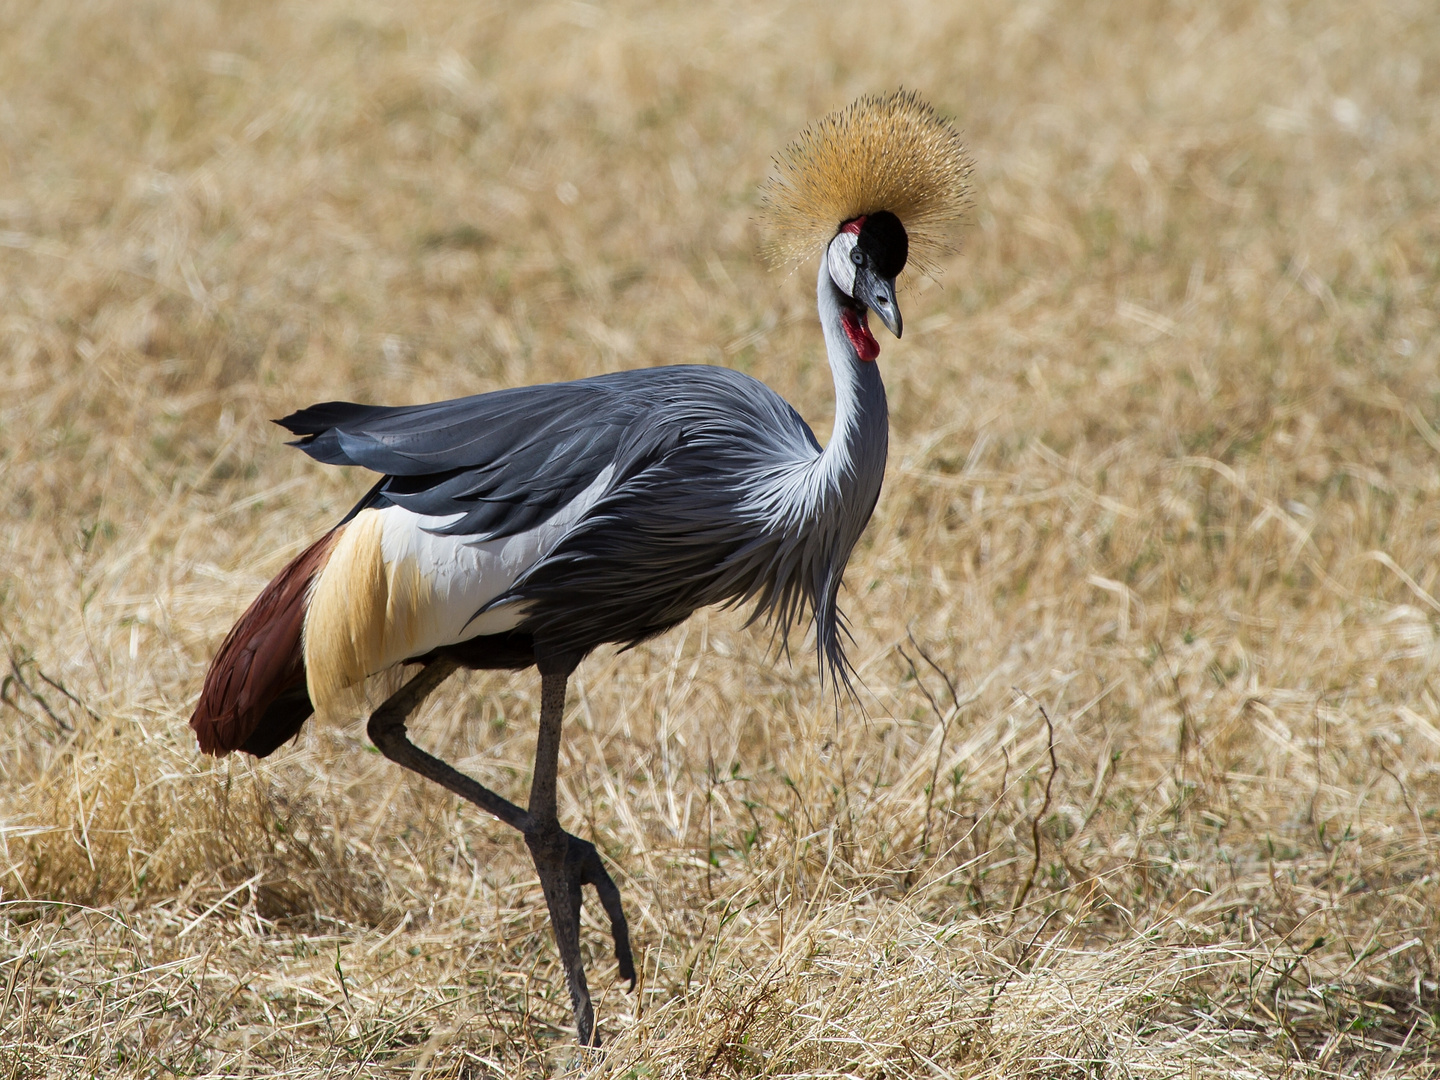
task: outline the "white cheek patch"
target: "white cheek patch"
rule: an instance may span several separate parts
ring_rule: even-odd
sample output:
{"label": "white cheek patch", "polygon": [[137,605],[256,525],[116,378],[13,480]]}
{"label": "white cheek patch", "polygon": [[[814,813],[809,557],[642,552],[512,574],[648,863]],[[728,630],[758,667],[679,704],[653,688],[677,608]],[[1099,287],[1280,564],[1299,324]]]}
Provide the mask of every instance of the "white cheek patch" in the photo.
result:
{"label": "white cheek patch", "polygon": [[827,262],[830,275],[834,283],[845,295],[853,298],[853,292],[857,267],[851,257],[858,240],[858,234],[847,232],[840,232],[832,240],[827,250]]}

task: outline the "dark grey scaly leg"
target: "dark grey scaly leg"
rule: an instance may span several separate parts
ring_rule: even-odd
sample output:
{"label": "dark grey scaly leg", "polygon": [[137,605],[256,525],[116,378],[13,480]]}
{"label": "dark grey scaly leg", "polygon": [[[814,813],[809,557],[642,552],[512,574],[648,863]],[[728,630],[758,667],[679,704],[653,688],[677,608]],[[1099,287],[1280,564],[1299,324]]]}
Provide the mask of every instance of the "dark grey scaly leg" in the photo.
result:
{"label": "dark grey scaly leg", "polygon": [[405,724],[422,702],[459,666],[452,658],[442,656],[429,663],[377,708],[368,721],[367,734],[384,755],[393,761],[439,784],[494,815],[503,822],[524,832],[529,816],[526,811],[416,746],[409,740]]}
{"label": "dark grey scaly leg", "polygon": [[571,996],[581,1045],[599,1045],[579,947],[579,917],[582,885],[593,884],[610,920],[620,974],[635,988],[636,977],[628,930],[618,888],[603,864],[594,845],[562,830],[557,820],[556,787],[560,733],[569,668],[542,673],[542,707],[529,810],[524,810],[411,743],[404,725],[421,703],[459,666],[453,658],[442,655],[433,660],[387,700],[371,716],[366,729],[373,743],[391,760],[439,784],[521,831],[531,852],[546,900]]}

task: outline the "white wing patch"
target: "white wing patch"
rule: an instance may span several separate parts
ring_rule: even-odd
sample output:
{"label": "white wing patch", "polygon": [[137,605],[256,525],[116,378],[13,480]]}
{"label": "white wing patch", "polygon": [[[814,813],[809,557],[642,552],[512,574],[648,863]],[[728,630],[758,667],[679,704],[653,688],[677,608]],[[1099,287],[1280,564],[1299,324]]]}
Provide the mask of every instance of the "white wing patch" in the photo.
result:
{"label": "white wing patch", "polygon": [[513,586],[522,574],[553,549],[578,519],[596,502],[608,484],[614,468],[607,466],[591,485],[542,524],[530,530],[498,540],[478,541],[472,537],[441,535],[426,531],[445,527],[459,516],[425,517],[395,506],[379,511],[384,523],[381,554],[386,565],[415,564],[430,593],[425,632],[417,637],[415,650],[406,655],[420,655],[442,645],[453,644],[481,635],[501,633],[517,627],[523,616],[522,604],[504,604],[476,616],[479,611]]}
{"label": "white wing patch", "polygon": [[363,511],[349,523],[315,584],[307,608],[304,641],[308,689],[318,714],[340,711],[347,702],[345,691],[407,659],[478,636],[510,631],[524,619],[524,604],[511,602],[477,613],[510,589],[523,573],[550,552],[605,491],[614,472],[608,465],[582,493],[535,528],[498,540],[430,533],[458,519],[452,516],[423,516],[396,506]]}

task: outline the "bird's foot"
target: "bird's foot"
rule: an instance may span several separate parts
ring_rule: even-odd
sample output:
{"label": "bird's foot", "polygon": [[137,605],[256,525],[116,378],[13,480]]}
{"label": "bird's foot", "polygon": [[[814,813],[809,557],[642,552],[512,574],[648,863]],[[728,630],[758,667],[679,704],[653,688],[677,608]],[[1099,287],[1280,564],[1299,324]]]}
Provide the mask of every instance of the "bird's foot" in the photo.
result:
{"label": "bird's foot", "polygon": [[621,978],[629,982],[631,991],[635,989],[637,978],[628,930],[628,923],[623,908],[619,889],[606,869],[594,844],[567,833],[568,847],[566,859],[567,872],[572,865],[578,867],[580,884],[593,885],[610,921],[615,954]]}
{"label": "bird's foot", "polygon": [[580,1044],[598,1046],[598,1035],[594,1027],[594,1015],[579,949],[579,926],[583,884],[593,885],[610,920],[615,952],[621,975],[635,989],[636,975],[627,924],[618,888],[606,869],[594,845],[560,829],[556,823],[549,828],[535,827],[525,830],[525,840],[531,852],[544,893],[571,996]]}

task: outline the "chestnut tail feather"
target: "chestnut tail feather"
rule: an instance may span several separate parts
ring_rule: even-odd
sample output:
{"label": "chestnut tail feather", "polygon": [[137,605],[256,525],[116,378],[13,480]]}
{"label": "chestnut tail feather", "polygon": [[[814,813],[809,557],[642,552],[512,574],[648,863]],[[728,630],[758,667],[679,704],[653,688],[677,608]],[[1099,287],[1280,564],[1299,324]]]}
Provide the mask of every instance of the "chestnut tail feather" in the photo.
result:
{"label": "chestnut tail feather", "polygon": [[313,580],[326,563],[343,526],[324,535],[292,561],[260,593],[224,639],[208,671],[200,697],[190,721],[203,753],[220,756],[238,749],[264,758],[297,733],[313,711],[306,687],[302,640],[308,594]]}

